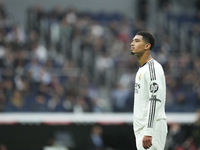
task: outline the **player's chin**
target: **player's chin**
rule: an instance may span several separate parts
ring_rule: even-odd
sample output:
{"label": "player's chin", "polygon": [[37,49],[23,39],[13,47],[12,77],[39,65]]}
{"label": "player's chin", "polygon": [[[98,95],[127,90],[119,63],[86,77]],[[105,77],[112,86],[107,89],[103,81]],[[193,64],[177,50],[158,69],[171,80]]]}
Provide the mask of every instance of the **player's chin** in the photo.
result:
{"label": "player's chin", "polygon": [[131,55],[135,55],[135,52],[133,51],[131,51]]}

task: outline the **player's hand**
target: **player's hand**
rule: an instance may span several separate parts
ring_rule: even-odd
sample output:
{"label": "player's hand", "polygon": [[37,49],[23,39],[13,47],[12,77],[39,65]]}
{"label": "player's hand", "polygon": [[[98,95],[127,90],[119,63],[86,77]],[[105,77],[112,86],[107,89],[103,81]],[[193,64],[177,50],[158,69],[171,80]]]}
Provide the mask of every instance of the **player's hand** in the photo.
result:
{"label": "player's hand", "polygon": [[152,137],[150,136],[144,136],[142,141],[143,145],[143,146],[145,149],[149,149],[152,145]]}

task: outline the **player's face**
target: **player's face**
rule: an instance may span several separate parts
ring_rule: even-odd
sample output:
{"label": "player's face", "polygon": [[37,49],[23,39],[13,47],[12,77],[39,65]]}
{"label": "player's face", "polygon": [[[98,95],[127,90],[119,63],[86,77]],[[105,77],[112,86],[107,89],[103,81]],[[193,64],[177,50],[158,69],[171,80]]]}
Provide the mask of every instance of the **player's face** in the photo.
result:
{"label": "player's face", "polygon": [[131,54],[138,55],[142,55],[144,52],[146,48],[146,44],[143,40],[143,37],[140,35],[136,35],[133,39],[132,43],[130,44],[131,46]]}

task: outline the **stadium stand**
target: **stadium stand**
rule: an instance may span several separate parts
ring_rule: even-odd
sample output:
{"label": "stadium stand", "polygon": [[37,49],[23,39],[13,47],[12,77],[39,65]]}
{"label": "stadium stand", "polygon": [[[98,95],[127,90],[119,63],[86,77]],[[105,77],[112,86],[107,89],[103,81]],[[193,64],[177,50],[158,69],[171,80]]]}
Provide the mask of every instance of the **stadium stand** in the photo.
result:
{"label": "stadium stand", "polygon": [[[37,111],[64,112],[73,111],[92,112],[132,112],[134,75],[138,67],[137,63],[129,54],[129,46],[131,38],[138,30],[147,28],[142,21],[128,19],[120,14],[104,14],[106,13],[93,14],[88,12],[80,13],[73,8],[63,9],[56,7],[49,11],[45,11],[41,6],[36,5],[27,10],[27,28],[25,31],[6,15],[6,10],[1,6],[1,57],[0,61],[1,71],[1,111],[5,112],[20,111],[27,111],[32,112]],[[161,11],[158,16],[158,21],[156,22],[157,30],[155,33],[157,39],[157,44],[153,52],[154,57],[162,64],[166,73],[167,91],[167,95],[166,112],[194,112],[200,107],[199,64],[199,31],[198,20],[196,16],[176,15],[168,11]]]}

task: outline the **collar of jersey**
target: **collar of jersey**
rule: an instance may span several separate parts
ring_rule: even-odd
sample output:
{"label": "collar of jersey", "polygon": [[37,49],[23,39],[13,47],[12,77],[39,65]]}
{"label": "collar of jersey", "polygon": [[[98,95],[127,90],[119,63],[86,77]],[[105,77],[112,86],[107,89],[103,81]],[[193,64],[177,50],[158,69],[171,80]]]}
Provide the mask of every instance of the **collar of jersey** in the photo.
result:
{"label": "collar of jersey", "polygon": [[153,59],[151,57],[151,59],[143,64],[140,68],[144,66],[150,61]]}

